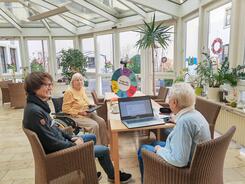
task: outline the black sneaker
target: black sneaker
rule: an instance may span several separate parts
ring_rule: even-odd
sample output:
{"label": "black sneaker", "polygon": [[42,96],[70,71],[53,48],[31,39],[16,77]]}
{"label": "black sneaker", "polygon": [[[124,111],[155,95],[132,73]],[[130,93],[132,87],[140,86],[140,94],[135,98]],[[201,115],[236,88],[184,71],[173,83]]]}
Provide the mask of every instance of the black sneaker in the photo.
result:
{"label": "black sneaker", "polygon": [[102,176],[101,172],[97,172],[97,177],[99,182],[102,178]]}
{"label": "black sneaker", "polygon": [[[120,183],[123,184],[127,183],[131,180],[132,176],[131,174],[123,172],[120,171]],[[112,178],[108,178],[108,181],[112,183],[114,183],[114,177]]]}

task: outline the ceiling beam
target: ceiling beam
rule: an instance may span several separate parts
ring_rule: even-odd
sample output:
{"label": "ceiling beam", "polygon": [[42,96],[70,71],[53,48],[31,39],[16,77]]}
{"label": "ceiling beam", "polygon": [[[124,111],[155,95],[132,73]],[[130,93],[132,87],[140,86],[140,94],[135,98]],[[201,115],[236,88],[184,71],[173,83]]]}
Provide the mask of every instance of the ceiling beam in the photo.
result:
{"label": "ceiling beam", "polygon": [[[82,23],[91,27],[95,27],[96,25],[92,22],[81,17],[82,16],[75,15],[69,12],[65,12],[64,15]],[[53,5],[47,2],[40,0],[29,0],[32,1],[30,2],[39,6],[41,6],[48,9],[53,9],[59,7],[58,5],[56,6]],[[61,5],[64,6],[70,11],[75,13],[80,14],[80,12],[74,8],[68,5],[71,3],[66,3]]]}
{"label": "ceiling beam", "polygon": [[[30,5],[28,7],[28,3],[27,2],[23,2],[19,0],[19,3],[23,5],[25,7],[29,9],[27,10],[34,14],[38,13],[36,11],[35,13],[35,9],[34,11]],[[45,19],[42,19],[41,21],[48,31],[49,32],[51,32],[51,29],[48,23]]]}
{"label": "ceiling beam", "polygon": [[115,17],[117,17],[119,14],[116,10],[111,7],[108,6],[103,3],[99,3],[98,0],[89,0],[89,4],[90,3],[96,6],[97,7],[99,7],[108,13],[114,16]]}
{"label": "ceiling beam", "polygon": [[[130,27],[130,26],[135,27],[139,26],[143,24],[143,20],[142,16],[138,15],[135,15],[133,16],[120,19],[119,19],[118,23],[114,23],[110,21],[99,23],[96,26],[96,28],[91,28],[87,26],[83,26],[78,28],[78,32],[77,33],[81,35],[83,34],[94,33],[101,31],[105,31],[112,28],[113,27],[119,28],[123,28]],[[172,20],[172,16],[169,16],[169,15],[156,13],[156,21]],[[152,17],[153,15],[153,13],[147,13],[147,17]]]}
{"label": "ceiling beam", "polygon": [[39,14],[38,14],[28,17],[29,20],[32,21],[40,20],[46,18],[56,15],[61,14],[65,12],[70,11],[64,6],[60,7],[44,12]]}
{"label": "ceiling beam", "polygon": [[71,11],[63,14],[66,15],[68,17],[78,21],[86,25],[94,28],[95,26],[96,28],[96,24],[86,19],[85,19],[78,15],[74,15],[77,14],[82,13],[80,12],[76,9],[72,7],[68,6],[66,7]]}
{"label": "ceiling beam", "polygon": [[19,21],[12,16],[7,14],[11,14],[8,10],[4,8],[0,8],[0,14],[4,19],[10,23],[21,32],[22,32],[22,28],[20,26],[17,22]]}
{"label": "ceiling beam", "polygon": [[130,9],[132,10],[144,18],[148,17],[147,16],[147,13],[139,7],[134,3],[131,2],[126,0],[117,0],[126,6]]}
{"label": "ceiling beam", "polygon": [[[74,34],[76,34],[77,30],[76,26],[75,26],[68,21],[58,15],[54,15],[56,16],[49,17],[50,20],[64,28],[70,32]],[[33,10],[34,10],[39,13],[42,13],[46,11],[42,9],[41,8],[34,4],[31,5],[31,6]]]}
{"label": "ceiling beam", "polygon": [[94,5],[87,2],[83,0],[73,0],[71,1],[75,2],[80,5],[98,14],[111,21],[116,22],[118,21],[118,19],[110,14]]}
{"label": "ceiling beam", "polygon": [[45,19],[43,19],[41,20],[43,24],[50,33],[51,31],[51,29],[48,23]]}
{"label": "ceiling beam", "polygon": [[178,5],[167,0],[127,0],[133,3],[139,4],[156,10],[157,11],[159,11],[168,15],[174,16],[176,17],[180,17],[180,5]]}

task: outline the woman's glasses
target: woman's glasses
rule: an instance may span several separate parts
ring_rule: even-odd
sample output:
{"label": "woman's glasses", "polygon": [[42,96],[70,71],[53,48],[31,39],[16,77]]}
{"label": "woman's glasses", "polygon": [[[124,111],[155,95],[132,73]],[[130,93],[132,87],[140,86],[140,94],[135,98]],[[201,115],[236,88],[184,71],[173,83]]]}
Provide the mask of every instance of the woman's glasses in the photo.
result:
{"label": "woman's glasses", "polygon": [[42,85],[49,88],[53,87],[53,83],[43,83]]}

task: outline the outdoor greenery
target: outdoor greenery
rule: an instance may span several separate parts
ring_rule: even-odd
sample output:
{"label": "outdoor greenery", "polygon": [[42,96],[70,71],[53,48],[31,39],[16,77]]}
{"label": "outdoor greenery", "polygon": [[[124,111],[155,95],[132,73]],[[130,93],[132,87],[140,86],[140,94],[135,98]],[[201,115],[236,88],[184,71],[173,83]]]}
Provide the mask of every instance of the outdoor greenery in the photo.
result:
{"label": "outdoor greenery", "polygon": [[30,66],[31,68],[31,72],[44,72],[45,71],[43,65],[43,64],[38,62],[37,59],[33,59]]}
{"label": "outdoor greenery", "polygon": [[[170,32],[171,27],[169,26],[164,26],[163,23],[157,24],[155,21],[155,13],[152,20],[150,23],[148,23],[144,21],[144,26],[142,27],[138,27],[139,30],[135,32],[137,32],[141,33],[142,37],[136,42],[136,47],[139,49],[145,49],[149,48],[151,49],[152,57],[152,68],[153,80],[151,81],[155,81],[155,73],[154,68],[155,64],[154,53],[155,48],[157,48],[159,44],[163,49],[166,49],[168,47],[170,39],[172,32]],[[153,93],[155,96],[155,82],[153,82]]]}
{"label": "outdoor greenery", "polygon": [[137,54],[133,56],[129,61],[127,65],[127,68],[131,69],[135,74],[140,74],[140,71],[141,59],[139,54]]}
{"label": "outdoor greenery", "polygon": [[76,49],[69,49],[67,50],[63,50],[61,51],[61,55],[60,57],[61,61],[60,65],[62,66],[62,74],[68,81],[68,82],[70,81],[73,74],[77,72],[81,73],[84,77],[85,75],[87,63],[86,57],[84,56],[80,50]]}

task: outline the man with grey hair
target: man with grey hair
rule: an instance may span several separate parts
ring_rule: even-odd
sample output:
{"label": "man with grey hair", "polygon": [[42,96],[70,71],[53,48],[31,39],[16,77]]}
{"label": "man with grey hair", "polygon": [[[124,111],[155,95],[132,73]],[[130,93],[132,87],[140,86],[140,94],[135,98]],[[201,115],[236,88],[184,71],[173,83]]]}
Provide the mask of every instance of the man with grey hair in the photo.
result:
{"label": "man with grey hair", "polygon": [[172,86],[169,95],[169,105],[172,112],[174,113],[175,117],[176,126],[167,138],[166,142],[160,141],[156,141],[149,145],[142,145],[138,152],[138,156],[141,175],[143,180],[143,162],[141,152],[142,149],[145,149],[149,151],[154,152],[160,156],[170,164],[177,167],[184,167],[188,165],[192,158],[194,150],[197,144],[207,141],[211,139],[208,123],[201,113],[194,109],[195,102],[196,98],[194,91],[190,84],[184,83],[177,83]]}

